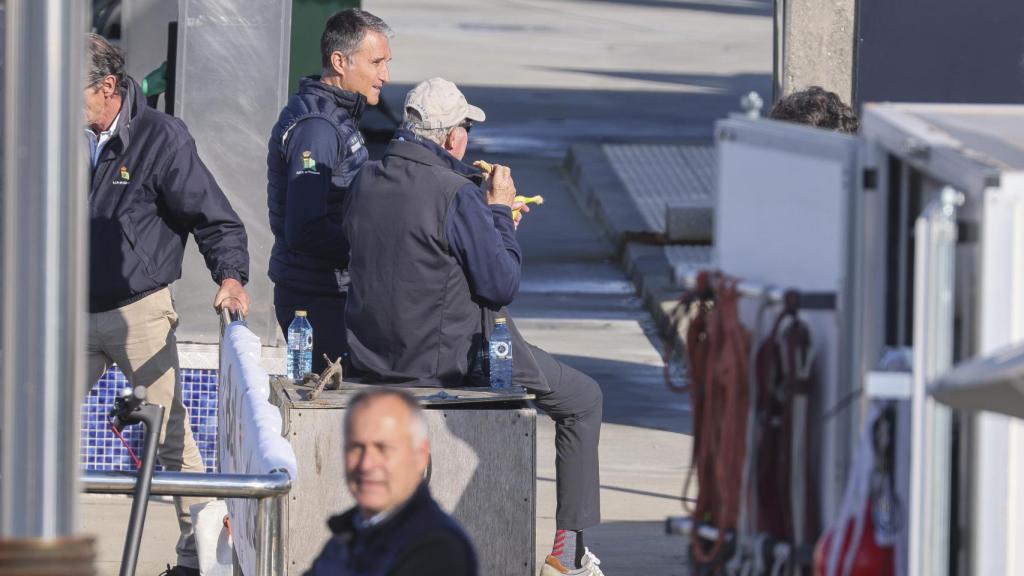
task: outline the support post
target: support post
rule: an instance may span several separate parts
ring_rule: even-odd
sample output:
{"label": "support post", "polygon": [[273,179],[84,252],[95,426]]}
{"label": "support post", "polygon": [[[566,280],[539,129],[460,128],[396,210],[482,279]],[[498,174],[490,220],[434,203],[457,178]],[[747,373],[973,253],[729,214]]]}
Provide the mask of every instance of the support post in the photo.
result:
{"label": "support post", "polygon": [[5,5],[4,77],[2,294],[0,398],[0,538],[0,573],[16,574],[23,570],[63,567],[67,574],[92,573],[92,542],[76,537],[78,492],[79,405],[86,388],[84,363],[88,200],[83,129],[83,57],[88,3],[77,0],[6,0]]}
{"label": "support post", "polygon": [[964,201],[964,195],[947,186],[916,221],[914,320],[914,353],[911,440],[912,444],[909,549],[909,574],[948,575],[950,551],[949,547],[952,416],[950,409],[938,403],[927,394],[927,384],[946,371],[952,365],[953,355],[955,250],[957,235],[956,212]]}

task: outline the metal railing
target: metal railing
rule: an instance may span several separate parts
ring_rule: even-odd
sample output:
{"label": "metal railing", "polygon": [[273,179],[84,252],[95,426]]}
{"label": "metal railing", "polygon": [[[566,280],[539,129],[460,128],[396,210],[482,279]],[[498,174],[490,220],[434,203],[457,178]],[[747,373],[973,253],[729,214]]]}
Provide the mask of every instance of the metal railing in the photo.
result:
{"label": "metal railing", "polygon": [[[257,474],[193,473],[164,471],[153,473],[150,495],[225,498],[257,499],[256,551],[257,557],[256,574],[246,576],[283,576],[286,572],[284,561],[285,556],[284,499],[292,488],[292,479],[286,470],[275,470],[263,475]],[[134,472],[85,470],[81,479],[84,492],[98,494],[134,494],[137,476]],[[246,320],[241,313],[225,308],[220,312],[222,338],[226,327],[233,322]]]}
{"label": "metal railing", "polygon": [[[747,298],[766,301],[771,304],[782,304],[788,294],[794,294],[798,307],[805,310],[835,310],[837,306],[836,301],[837,296],[835,292],[806,291],[760,284],[739,279],[736,283],[736,290],[743,296]],[[691,271],[682,278],[683,285],[687,288],[697,287],[700,271]],[[707,270],[706,272],[717,272],[714,270]]]}
{"label": "metal railing", "polygon": [[[156,472],[153,477],[151,495],[258,499],[257,547],[258,563],[256,576],[276,576],[285,574],[283,542],[284,531],[283,520],[283,499],[291,489],[292,481],[287,472],[276,471],[266,475],[225,474],[207,474],[176,472]],[[131,472],[112,472],[87,470],[81,475],[84,492],[98,494],[131,494],[135,491],[136,474]]]}

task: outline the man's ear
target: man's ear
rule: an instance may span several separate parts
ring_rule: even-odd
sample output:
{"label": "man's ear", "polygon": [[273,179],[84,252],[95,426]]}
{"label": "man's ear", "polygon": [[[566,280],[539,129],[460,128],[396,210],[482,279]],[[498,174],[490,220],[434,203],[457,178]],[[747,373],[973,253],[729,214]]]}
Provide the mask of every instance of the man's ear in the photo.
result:
{"label": "man's ear", "polygon": [[332,68],[335,73],[343,76],[347,72],[348,60],[341,52],[336,51],[331,54],[331,64]]}
{"label": "man's ear", "polygon": [[459,131],[454,129],[450,129],[445,139],[444,143],[444,147],[446,151],[451,151],[455,149],[457,144],[456,140],[459,136],[458,133]]}
{"label": "man's ear", "polygon": [[417,451],[419,463],[424,474],[429,464],[431,447],[429,439],[424,439],[418,446],[416,451]]}
{"label": "man's ear", "polygon": [[104,96],[108,98],[111,97],[117,93],[117,82],[115,76],[111,75],[107,75],[101,82],[101,88]]}

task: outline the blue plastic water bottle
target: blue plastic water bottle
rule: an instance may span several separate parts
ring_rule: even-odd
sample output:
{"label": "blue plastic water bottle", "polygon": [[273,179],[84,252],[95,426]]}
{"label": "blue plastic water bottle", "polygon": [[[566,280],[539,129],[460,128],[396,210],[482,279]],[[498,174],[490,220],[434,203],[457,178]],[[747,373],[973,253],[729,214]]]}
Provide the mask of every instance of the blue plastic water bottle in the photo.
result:
{"label": "blue plastic water bottle", "polygon": [[288,346],[288,356],[287,361],[288,377],[299,383],[312,369],[313,330],[307,318],[307,312],[303,310],[296,310],[295,317],[289,327],[287,336]]}
{"label": "blue plastic water bottle", "polygon": [[506,318],[500,317],[495,320],[495,326],[490,338],[489,345],[490,383],[492,388],[499,389],[509,388],[512,384],[512,364],[513,360],[511,339]]}

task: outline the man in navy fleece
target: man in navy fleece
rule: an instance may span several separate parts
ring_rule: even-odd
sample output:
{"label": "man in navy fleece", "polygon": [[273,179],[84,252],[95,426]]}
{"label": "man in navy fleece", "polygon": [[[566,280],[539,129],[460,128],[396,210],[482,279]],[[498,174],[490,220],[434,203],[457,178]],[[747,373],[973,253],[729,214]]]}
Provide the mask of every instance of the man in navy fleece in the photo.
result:
{"label": "man in navy fleece", "polygon": [[[344,233],[350,247],[351,283],[346,310],[347,335],[353,370],[374,382],[442,386],[488,386],[487,367],[480,361],[496,315],[507,315],[503,307],[511,303],[518,292],[522,262],[512,211],[516,192],[510,169],[498,164],[486,178],[480,169],[462,163],[473,123],[485,121],[484,111],[469,104],[454,83],[435,77],[416,86],[405,100],[405,127],[397,132],[381,161],[368,163],[354,180],[344,204]],[[600,576],[599,560],[584,547],[583,530],[600,523],[598,447],[602,414],[602,394],[597,382],[527,343],[509,320],[513,349],[513,381],[536,393],[537,403],[556,422],[557,513],[553,548],[542,570],[542,576],[565,574]],[[516,573],[511,566],[502,573]]]}
{"label": "man in navy fleece", "polygon": [[356,8],[340,11],[328,19],[321,40],[322,75],[302,78],[299,89],[282,111],[269,141],[268,166],[268,205],[274,241],[268,272],[275,285],[274,300],[278,322],[285,335],[297,309],[305,310],[314,331],[313,370],[319,372],[325,367],[324,354],[333,359],[344,354],[344,306],[348,286],[347,251],[341,231],[341,203],[350,182],[369,157],[357,125],[366,105],[377,105],[382,87],[389,79],[389,27],[380,18]]}

